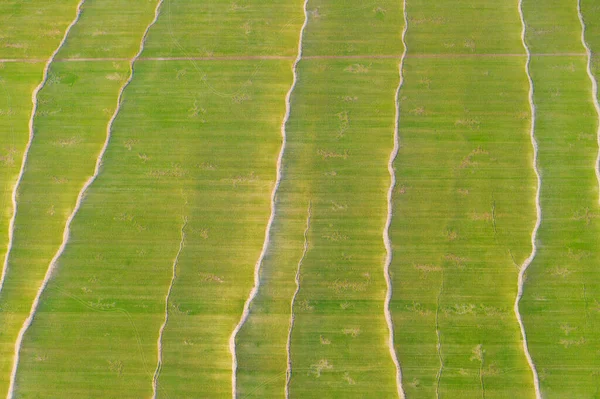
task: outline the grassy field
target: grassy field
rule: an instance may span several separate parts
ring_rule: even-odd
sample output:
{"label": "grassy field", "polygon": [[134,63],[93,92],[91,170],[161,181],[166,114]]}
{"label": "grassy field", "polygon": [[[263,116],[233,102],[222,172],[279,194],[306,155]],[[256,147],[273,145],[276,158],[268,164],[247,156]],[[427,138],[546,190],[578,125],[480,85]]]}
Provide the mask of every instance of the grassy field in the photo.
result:
{"label": "grassy field", "polygon": [[401,147],[395,165],[398,182],[394,197],[394,216],[391,231],[394,254],[392,266],[394,294],[391,306],[396,329],[395,342],[403,370],[403,381],[407,397],[525,398],[534,396],[531,372],[526,362],[513,306],[517,291],[518,268],[531,251],[530,236],[535,220],[535,179],[532,168],[532,149],[528,128],[531,121],[527,99],[528,85],[524,67],[526,59],[520,36],[521,25],[516,3],[478,5],[473,1],[427,3],[411,1],[408,7],[409,23],[407,38],[408,51],[401,94],[400,136]]}
{"label": "grassy field", "polygon": [[[205,0],[86,0],[72,30],[78,2],[8,1],[0,3],[0,232],[0,257],[9,256],[5,279],[0,285],[0,395],[7,393],[17,338],[63,235],[83,185],[91,175],[110,128],[110,140],[99,170],[70,226],[70,236],[22,342],[14,398],[230,398],[350,398],[394,398],[459,398],[534,398],[537,375],[543,399],[599,397],[600,214],[597,168],[599,115],[596,111],[576,0],[522,0],[530,62],[523,44],[519,2],[350,0]],[[398,122],[399,151],[393,163],[396,182],[392,192],[391,260],[393,348],[385,318],[386,225],[390,184],[389,163]],[[600,8],[591,0],[580,0],[593,77],[600,76]],[[7,256],[8,226],[14,210],[11,198],[28,138],[34,88],[42,82],[33,123],[35,133],[20,183],[12,249]],[[520,307],[529,346],[524,346],[515,308],[519,272],[532,254]],[[536,167],[540,174],[541,226],[536,232]],[[533,83],[535,112],[529,107],[529,72]],[[398,356],[403,378],[397,385],[394,355]],[[143,43],[145,49],[130,71],[130,63]],[[402,59],[405,17],[407,56]],[[43,81],[44,65],[57,52]],[[131,75],[119,107],[117,98]]]}
{"label": "grassy field", "polygon": [[[401,11],[390,2],[377,6],[355,2],[344,5],[309,1],[307,25],[303,39],[303,58],[298,65],[298,81],[292,97],[292,111],[287,126],[287,146],[283,161],[283,181],[278,193],[277,209],[270,246],[261,273],[262,285],[247,322],[239,336],[239,396],[244,397],[277,397],[283,395],[286,387],[287,348],[290,344],[291,373],[288,387],[290,396],[308,397],[322,391],[328,397],[390,397],[395,395],[394,366],[386,345],[386,327],[383,312],[385,289],[382,263],[385,253],[381,237],[386,211],[385,194],[389,181],[386,165],[393,143],[394,109],[394,92],[399,80],[398,63],[401,52]],[[300,285],[295,302],[290,304],[296,288],[295,277],[299,266]],[[295,319],[290,343],[288,339],[291,310]],[[352,55],[360,58],[331,60],[327,57]],[[378,55],[397,55],[392,60],[377,60]],[[374,37],[385,37],[375,42]]]}
{"label": "grassy field", "polygon": [[[136,64],[134,81],[125,93],[124,103],[114,128],[112,141],[103,163],[102,174],[91,190],[72,228],[72,238],[24,345],[22,365],[18,381],[22,397],[41,395],[103,397],[109,392],[119,397],[149,397],[156,361],[158,330],[164,319],[164,303],[182,230],[185,236],[169,307],[169,320],[164,333],[163,359],[158,381],[158,397],[226,397],[231,395],[231,360],[227,343],[252,284],[252,270],[261,246],[269,210],[268,197],[274,178],[274,164],[279,145],[279,130],[284,108],[283,98],[291,79],[290,60],[247,61],[239,60],[200,62],[184,61],[141,61]],[[157,28],[186,11],[164,4]],[[178,47],[194,42],[188,38],[176,37]],[[65,327],[57,334],[52,327],[58,324]],[[78,370],[76,379],[64,370]],[[152,48],[152,33],[146,42]]]}
{"label": "grassy field", "polygon": [[[594,170],[598,149],[597,140],[598,116],[593,108],[591,84],[586,73],[587,56],[558,57],[534,57],[531,66],[532,77],[536,88],[537,124],[536,135],[539,142],[539,163],[542,176],[541,204],[543,217],[538,237],[539,246],[538,255],[527,274],[523,304],[523,312],[532,354],[540,375],[542,391],[545,398],[579,397],[584,398],[597,397],[600,391],[598,380],[600,365],[598,357],[598,317],[597,302],[600,292],[597,264],[599,260],[598,185]],[[551,7],[541,7],[538,3],[530,1],[524,4],[525,16],[530,18],[530,33],[527,38],[533,51],[548,53],[583,53],[584,49],[580,41],[581,27],[577,17],[576,3],[553,2]]]}
{"label": "grassy field", "polygon": [[[9,238],[7,232],[14,211],[11,196],[20,170],[23,154],[29,137],[28,123],[31,112],[31,94],[42,78],[44,63],[54,50],[60,41],[64,30],[75,15],[75,2],[65,2],[59,6],[44,5],[38,1],[24,3],[19,1],[7,1],[0,4],[0,28],[2,35],[0,42],[0,82],[1,89],[0,122],[0,232],[0,256],[4,265]],[[4,394],[7,388],[12,356],[6,354],[12,352],[13,342],[5,337],[6,332],[3,327],[0,331],[0,350],[3,354],[0,358],[0,394]],[[40,59],[40,62],[3,62],[12,58]],[[0,316],[4,321],[5,308],[0,299]]]}
{"label": "grassy field", "polygon": [[[105,139],[107,123],[116,105],[118,91],[127,77],[128,67],[126,62],[107,61],[91,63],[54,63],[50,66],[46,83],[37,97],[38,106],[34,121],[34,137],[25,171],[18,192],[18,210],[15,222],[14,242],[9,258],[6,278],[0,297],[2,333],[2,375],[3,387],[12,366],[12,353],[17,334],[29,312],[34,298],[52,257],[60,245],[65,222],[73,207],[78,193],[86,179],[92,174],[96,157]],[[137,21],[131,17],[127,22],[128,33],[124,32],[126,26],[110,25],[121,35],[112,37],[116,47],[113,53],[119,56],[134,56],[118,49],[125,43],[130,42],[138,45],[147,19],[152,16],[151,8],[138,8]],[[102,6],[93,4],[82,9],[82,16],[78,23],[83,27],[82,36],[90,35],[84,28],[89,21],[94,21],[96,9]],[[86,54],[86,39],[80,43],[76,32],[71,32],[63,49],[76,48],[80,54]],[[75,5],[73,5],[71,19],[75,18]],[[111,48],[111,41],[105,41],[104,46]],[[136,25],[140,28],[137,34],[133,32]],[[61,50],[56,57],[63,57]]]}

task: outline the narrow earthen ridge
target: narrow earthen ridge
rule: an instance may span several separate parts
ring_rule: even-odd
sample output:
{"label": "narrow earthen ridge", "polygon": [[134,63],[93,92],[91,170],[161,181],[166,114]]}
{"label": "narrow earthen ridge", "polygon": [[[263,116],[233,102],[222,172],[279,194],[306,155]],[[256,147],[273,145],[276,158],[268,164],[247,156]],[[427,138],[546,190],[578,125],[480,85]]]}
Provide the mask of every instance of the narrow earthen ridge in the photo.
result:
{"label": "narrow earthen ridge", "polygon": [[536,110],[534,102],[534,87],[530,72],[531,53],[526,42],[526,24],[522,8],[522,0],[519,0],[518,9],[522,25],[521,37],[522,43],[527,55],[527,59],[525,65],[525,70],[529,84],[529,89],[528,100],[530,108],[531,116],[530,137],[534,154],[533,159],[533,168],[535,172],[537,185],[535,198],[536,212],[536,221],[532,232],[531,239],[532,251],[530,255],[521,266],[518,275],[518,290],[514,305],[514,311],[520,328],[524,353],[532,372],[536,397],[538,399],[542,398],[540,389],[538,373],[528,348],[528,343],[524,325],[522,319],[519,308],[519,303],[523,294],[524,276],[527,269],[535,257],[537,252],[536,239],[541,220],[540,192],[541,186],[541,179],[538,167],[538,145],[535,136],[535,130]]}
{"label": "narrow earthen ridge", "polygon": [[32,93],[32,110],[29,121],[29,137],[25,148],[19,173],[13,189],[11,198],[13,210],[13,213],[9,223],[7,252],[6,253],[0,278],[0,292],[2,291],[8,267],[8,262],[13,243],[14,232],[14,228],[17,212],[17,193],[24,174],[29,152],[34,136],[34,118],[37,110],[38,102],[38,93],[45,85],[47,81],[49,69],[57,54],[65,43],[71,29],[78,21],[82,11],[82,7],[85,0],[81,0],[77,6],[75,17],[65,31],[62,39],[57,47],[46,62],[43,72],[43,76],[41,81]]}
{"label": "narrow earthen ridge", "polygon": [[[586,27],[581,8],[581,0],[578,0],[577,5],[579,18],[582,30],[581,35],[581,42],[585,48],[588,60],[587,61],[587,73],[592,85],[592,90],[593,102],[596,112],[598,120],[597,140],[599,149],[595,165],[595,171],[599,187],[600,189],[600,106],[598,98],[598,84],[592,72],[592,53],[585,39]],[[600,195],[599,197],[599,204],[600,202]]]}
{"label": "narrow earthen ridge", "polygon": [[292,66],[293,78],[292,84],[286,95],[285,99],[286,111],[281,126],[281,130],[282,142],[276,166],[277,175],[275,184],[271,195],[270,216],[266,228],[263,246],[258,259],[255,265],[254,276],[254,286],[245,302],[241,318],[231,334],[229,342],[229,347],[232,358],[232,398],[236,399],[237,395],[237,368],[236,341],[237,335],[248,318],[250,311],[250,306],[255,297],[258,292],[260,285],[260,269],[270,242],[270,231],[275,215],[275,205],[277,192],[282,178],[282,160],[285,152],[286,142],[286,127],[290,114],[291,107],[290,100],[297,82],[297,66],[302,58],[302,48],[304,32],[308,21],[308,15],[307,8],[308,0],[304,0],[303,8],[304,14],[304,21],[300,31],[297,56]]}
{"label": "narrow earthen ridge", "polygon": [[153,376],[152,385],[153,393],[152,398],[156,399],[157,395],[157,387],[158,379],[162,366],[162,342],[165,328],[168,322],[168,317],[169,315],[168,310],[171,294],[177,275],[177,268],[180,256],[185,244],[185,231],[188,221],[187,217],[183,217],[183,224],[181,228],[180,237],[181,235],[179,247],[172,265],[172,277],[165,298],[165,307],[164,320],[159,330],[159,335],[157,341],[157,365]]}
{"label": "narrow earthen ridge", "polygon": [[297,269],[295,277],[296,288],[290,303],[290,320],[286,345],[287,361],[285,394],[285,398],[289,399],[289,388],[291,380],[292,370],[291,347],[292,334],[294,325],[295,318],[294,309],[295,301],[300,290],[301,267],[307,253],[309,245],[308,240],[308,236],[310,225],[312,206],[310,200],[309,202],[307,214],[306,227],[304,233],[304,239],[303,252],[297,266]]}
{"label": "narrow earthen ridge", "polygon": [[439,326],[439,313],[441,297],[443,293],[444,283],[444,273],[442,269],[441,276],[441,282],[440,289],[437,296],[436,312],[435,317],[435,321],[436,335],[437,339],[436,348],[440,366],[436,375],[436,398],[439,399],[440,397],[440,384],[444,366],[443,359],[442,351],[441,332]]}
{"label": "narrow earthen ridge", "polygon": [[[50,263],[45,276],[37,292],[29,314],[18,334],[14,349],[14,355],[8,395],[6,399],[12,399],[14,394],[15,382],[19,361],[20,350],[23,338],[33,320],[40,301],[41,296],[50,279],[60,257],[64,251],[69,238],[71,224],[81,205],[83,198],[87,191],[99,174],[103,157],[108,147],[110,141],[112,126],[120,110],[122,103],[123,92],[133,79],[134,69],[134,64],[144,49],[144,43],[150,28],[156,23],[159,14],[159,10],[163,0],[159,0],[156,7],[154,18],[151,23],[147,26],[142,37],[138,53],[130,60],[130,75],[119,91],[117,101],[117,106],[112,116],[107,125],[105,142],[97,158],[93,175],[86,181],[79,193],[73,210],[66,222],[65,228],[63,232],[63,240],[59,248],[52,259]],[[77,10],[81,10],[82,0]]]}
{"label": "narrow earthen ridge", "polygon": [[384,266],[384,273],[387,289],[384,305],[384,313],[389,333],[388,340],[389,351],[396,368],[396,381],[398,397],[404,399],[405,395],[402,383],[402,372],[398,357],[394,345],[394,327],[390,309],[390,304],[393,292],[390,271],[390,267],[393,255],[393,251],[389,234],[393,213],[393,194],[396,183],[396,179],[394,167],[394,163],[399,151],[399,129],[400,107],[400,92],[404,81],[403,74],[404,62],[407,54],[406,35],[408,27],[408,22],[406,4],[406,0],[403,0],[403,11],[404,25],[402,33],[402,42],[404,49],[399,64],[399,82],[395,95],[394,145],[390,155],[387,168],[390,176],[390,185],[387,194],[387,217],[383,233],[383,239],[386,251],[386,256]]}

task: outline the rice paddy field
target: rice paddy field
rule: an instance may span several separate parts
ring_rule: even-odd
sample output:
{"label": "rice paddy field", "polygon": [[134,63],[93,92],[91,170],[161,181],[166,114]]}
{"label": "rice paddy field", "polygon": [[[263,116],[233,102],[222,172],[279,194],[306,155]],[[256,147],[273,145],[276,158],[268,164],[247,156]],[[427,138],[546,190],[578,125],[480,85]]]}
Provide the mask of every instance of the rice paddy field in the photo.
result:
{"label": "rice paddy field", "polygon": [[600,398],[600,110],[597,79],[600,75],[600,6],[595,0],[206,0],[5,0],[0,5],[0,398],[75,398]]}

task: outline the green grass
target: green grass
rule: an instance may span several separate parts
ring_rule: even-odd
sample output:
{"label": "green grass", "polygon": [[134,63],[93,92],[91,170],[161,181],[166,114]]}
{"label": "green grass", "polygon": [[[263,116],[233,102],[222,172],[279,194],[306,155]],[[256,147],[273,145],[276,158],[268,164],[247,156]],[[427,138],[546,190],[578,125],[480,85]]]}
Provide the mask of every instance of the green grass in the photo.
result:
{"label": "green grass", "polygon": [[260,0],[244,0],[232,1],[228,0],[186,1],[164,0],[162,16],[150,34],[146,51],[144,55],[150,57],[195,57],[228,56],[295,56],[295,44],[297,43],[298,31],[303,19],[302,8],[302,0],[273,0],[268,2]]}
{"label": "green grass", "polygon": [[[291,113],[287,126],[288,143],[283,161],[283,179],[277,196],[277,211],[272,231],[270,247],[262,267],[260,291],[251,309],[250,317],[238,337],[239,352],[238,387],[240,397],[278,397],[283,395],[286,381],[287,354],[286,349],[290,316],[290,302],[296,287],[294,279],[303,250],[309,202],[311,205],[311,220],[308,232],[308,250],[302,263],[300,289],[294,305],[295,321],[291,345],[292,377],[289,391],[292,397],[312,397],[316,392],[327,397],[393,397],[396,391],[394,368],[386,343],[387,333],[383,309],[385,286],[383,274],[384,249],[382,235],[386,212],[385,194],[390,181],[386,166],[393,143],[394,109],[394,92],[398,82],[398,59],[383,60],[358,58],[345,60],[307,59],[299,63],[297,85],[293,94]],[[303,41],[303,54],[307,56],[374,55],[400,55],[401,9],[391,1],[377,4],[312,2],[308,4],[309,18]]]}
{"label": "green grass", "polygon": [[[159,329],[164,320],[165,300],[182,232],[185,238],[169,303],[157,397],[231,398],[231,359],[228,342],[253,284],[253,273],[263,242],[281,142],[280,129],[303,17],[302,1],[165,0],[157,24],[150,30],[143,57],[176,57],[180,60],[138,61],[99,174],[72,225],[71,237],[22,345],[16,398],[135,398],[151,396]],[[476,398],[533,398],[533,376],[527,363],[513,306],[517,291],[518,268],[531,252],[531,233],[535,220],[535,178],[529,128],[531,123],[518,2],[438,1],[408,0],[408,50],[400,99],[400,151],[394,165],[397,177],[391,226],[394,336],[407,397]],[[303,51],[287,129],[287,144],[269,249],[262,265],[260,290],[237,340],[239,398],[283,397],[286,380],[288,330],[298,262],[302,256],[309,203],[308,249],[302,262],[291,345],[291,397],[396,397],[395,369],[388,350],[383,306],[385,295],[383,230],[387,213],[388,159],[392,147],[402,26],[402,2],[388,0],[350,1],[309,0]],[[527,272],[521,310],[544,398],[600,396],[598,251],[600,231],[596,162],[598,117],[593,107],[585,57],[581,41],[575,2],[523,0],[535,93],[542,213],[537,256]],[[153,18],[156,0],[85,2],[81,17],[51,67],[35,119],[35,137],[18,197],[19,210],[6,283],[0,295],[0,393],[7,389],[15,339],[61,237],[79,190],[92,171],[120,90],[130,71],[126,61],[64,62],[64,58],[130,58],[137,52],[144,29]],[[6,231],[12,211],[10,196],[27,139],[31,92],[40,80],[43,66],[76,13],[76,0],[50,6],[37,1],[0,3],[0,58],[29,58],[36,62],[0,63],[0,231]],[[600,51],[599,8],[590,0],[582,0],[591,51]],[[594,54],[593,71],[600,77],[600,64]],[[0,257],[5,252],[7,236],[0,238]]]}
{"label": "green grass", "polygon": [[[278,199],[278,209],[270,250],[263,267],[261,292],[254,305],[247,325],[239,335],[240,393],[242,397],[276,397],[284,393],[286,358],[285,351],[290,314],[290,302],[295,288],[294,277],[302,251],[308,204],[312,202],[311,221],[308,237],[309,249],[302,264],[300,289],[294,308],[296,316],[291,349],[292,367],[291,396],[311,397],[313,392],[326,392],[328,397],[368,396],[393,397],[395,392],[394,367],[386,345],[387,332],[383,312],[385,289],[382,264],[385,253],[381,236],[385,218],[385,193],[389,180],[385,164],[392,144],[394,84],[398,82],[397,61],[351,60],[301,61],[298,73],[300,78],[294,97],[288,129],[288,145],[284,163],[284,178]],[[348,71],[357,64],[370,66],[361,74]],[[318,372],[318,363],[326,361],[330,367]]]}
{"label": "green grass", "polygon": [[[536,91],[537,121],[536,135],[539,143],[539,163],[542,176],[541,204],[543,217],[538,236],[538,255],[528,271],[522,307],[532,354],[539,371],[544,398],[578,397],[583,398],[599,397],[600,389],[598,378],[600,364],[597,354],[599,320],[597,306],[600,290],[597,265],[599,260],[598,185],[594,170],[598,150],[596,133],[598,121],[592,102],[591,84],[586,73],[587,56],[577,57],[562,57],[534,58],[530,67]],[[553,23],[562,27],[565,39],[563,43],[548,35],[530,35],[527,40],[542,52],[555,52],[564,49],[571,52],[584,52],[580,41],[581,27],[577,19],[576,3],[546,10],[546,24]],[[529,2],[526,9],[527,15],[534,15],[543,12],[537,3]],[[531,24],[534,32],[537,25]]]}
{"label": "green grass", "polygon": [[[288,61],[270,61],[257,72],[253,63],[244,62],[212,62],[204,65],[210,76],[210,87],[192,73],[178,80],[178,71],[190,68],[188,61],[173,62],[139,62],[135,80],[126,93],[125,104],[115,126],[113,141],[106,156],[102,173],[90,192],[73,226],[72,238],[26,342],[20,383],[24,397],[34,397],[44,390],[61,397],[86,392],[86,397],[105,397],[107,391],[119,397],[144,397],[150,395],[152,374],[156,363],[156,340],[164,315],[164,299],[184,217],[188,218],[185,243],[169,308],[170,318],[164,337],[164,360],[159,382],[159,397],[227,397],[231,395],[231,361],[227,346],[228,338],[239,318],[244,300],[251,287],[253,267],[262,243],[262,234],[268,214],[268,197],[274,177],[274,164],[278,146],[278,128],[283,110],[281,100],[287,87],[285,79],[289,66]],[[248,99],[213,94],[237,91],[252,74],[254,84],[242,90]],[[78,370],[75,382],[63,369]],[[54,324],[62,325],[61,333],[51,333]],[[193,112],[194,104],[203,110],[197,115]],[[46,356],[42,362],[35,359]]]}
{"label": "green grass", "polygon": [[53,52],[62,38],[67,27],[75,17],[78,1],[74,0],[62,1],[58,4],[51,3],[46,1],[36,0],[31,1],[7,0],[0,3],[0,26],[1,30],[0,43],[0,59],[25,58],[46,60]]}
{"label": "green grass", "polygon": [[[517,291],[518,267],[531,251],[530,236],[535,220],[535,182],[529,133],[530,114],[527,101],[528,85],[524,69],[525,57],[505,56],[477,57],[477,54],[525,54],[519,36],[521,27],[516,3],[477,5],[473,1],[428,3],[411,1],[407,10],[413,21],[408,30],[408,56],[405,67],[405,81],[401,94],[400,137],[401,148],[395,166],[398,181],[394,196],[394,214],[391,231],[394,254],[392,265],[394,292],[391,306],[395,327],[395,343],[403,370],[403,384],[408,397],[435,397],[438,390],[440,397],[477,398],[533,397],[533,379],[522,348],[520,334],[513,307]],[[413,53],[449,54],[438,58],[410,58]],[[473,57],[452,57],[471,53]]]}
{"label": "green grass", "polygon": [[[15,226],[13,249],[10,255],[6,280],[0,296],[0,305],[4,311],[0,315],[0,324],[4,327],[1,342],[1,391],[5,392],[12,364],[13,347],[17,334],[29,312],[33,300],[50,262],[61,242],[65,223],[74,206],[79,191],[88,177],[92,175],[96,158],[105,140],[107,123],[116,106],[117,94],[128,75],[129,69],[127,62],[95,62],[91,63],[56,63],[51,65],[46,86],[38,93],[39,104],[34,123],[34,137],[24,175],[18,193],[18,210]],[[130,31],[118,37],[118,43],[129,42],[138,46],[143,30],[154,14],[140,10],[136,19],[129,19],[127,27]],[[71,34],[67,40],[65,50],[76,46],[85,51],[86,41],[80,43],[76,34]],[[118,45],[113,53],[117,55],[132,56],[120,50]],[[91,15],[80,22],[84,26]],[[90,14],[94,7],[90,7],[85,15]],[[105,46],[110,47],[112,43],[106,41]]]}
{"label": "green grass", "polygon": [[[28,122],[31,110],[31,93],[40,81],[44,64],[40,63],[0,63],[0,111],[0,230],[3,234],[0,238],[0,260],[4,261],[8,240],[7,230],[13,210],[11,199],[12,191],[18,175],[24,150],[28,139]],[[0,59],[17,58],[48,58],[62,38],[62,33],[75,14],[75,2],[65,2],[59,5],[43,4],[39,1],[26,2],[16,1],[8,1],[0,3],[0,29],[1,33],[0,46]],[[0,350],[3,354],[0,358],[0,392],[6,392],[8,376],[5,371],[9,369],[12,357],[4,354],[13,349],[11,341],[6,339],[6,332],[3,327],[0,333]],[[4,305],[0,303],[0,318],[5,319],[6,310]]]}

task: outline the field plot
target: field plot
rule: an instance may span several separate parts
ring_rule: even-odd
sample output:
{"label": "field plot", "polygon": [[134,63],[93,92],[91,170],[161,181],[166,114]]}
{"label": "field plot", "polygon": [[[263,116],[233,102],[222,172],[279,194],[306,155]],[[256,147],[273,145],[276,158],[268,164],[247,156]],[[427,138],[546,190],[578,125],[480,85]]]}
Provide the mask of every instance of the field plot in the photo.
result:
{"label": "field plot", "polygon": [[[600,295],[598,264],[600,260],[600,231],[598,201],[598,182],[594,171],[598,152],[597,138],[598,116],[593,106],[592,85],[586,72],[587,56],[574,57],[533,57],[531,67],[537,112],[535,133],[539,144],[539,166],[542,178],[541,197],[542,221],[538,236],[538,253],[527,274],[522,310],[532,355],[538,369],[543,398],[560,398],[569,397],[588,398],[597,397],[600,392],[599,375],[600,369],[598,329],[599,325],[598,302]],[[524,13],[529,22],[527,39],[533,52],[556,53],[584,53],[584,48],[581,42],[581,28],[577,12],[577,2],[550,2],[544,5],[527,0],[524,4]]]}
{"label": "field plot", "polygon": [[[401,10],[394,2],[334,4],[330,2],[309,1],[307,11],[308,19],[303,38],[303,58],[298,65],[298,81],[292,96],[290,117],[286,128],[287,142],[283,163],[283,179],[278,192],[275,218],[267,253],[261,268],[261,287],[252,305],[249,318],[238,336],[238,395],[244,397],[313,397],[317,392],[328,397],[393,397],[397,395],[394,365],[387,346],[387,328],[384,317],[385,283],[383,273],[384,248],[381,236],[386,214],[385,193],[390,181],[386,165],[393,144],[394,122],[394,93],[399,81],[398,64],[402,48],[400,37],[402,26]],[[353,48],[339,48],[335,43],[353,43]],[[377,59],[381,55],[397,55],[391,59]],[[293,329],[290,333],[291,311],[294,316]]]}
{"label": "field plot", "polygon": [[[18,333],[28,315],[37,291],[54,254],[59,249],[66,220],[74,206],[77,195],[85,180],[92,174],[97,155],[106,137],[106,125],[116,105],[118,92],[129,73],[127,62],[100,61],[92,63],[51,63],[44,86],[36,97],[38,105],[33,123],[34,134],[23,177],[18,190],[18,205],[12,249],[9,255],[6,276],[0,296],[2,335],[2,369],[3,393],[13,364],[13,352]],[[117,41],[139,43],[147,19],[152,18],[152,8],[143,3],[143,7],[138,7],[137,21],[131,14],[127,26],[132,32],[121,34]],[[83,6],[79,24],[86,25],[87,21],[94,21],[95,10],[102,5]],[[85,55],[86,46],[79,43],[77,35],[68,35],[65,44],[66,48],[78,47],[78,51]],[[74,20],[77,9],[74,4],[71,13],[62,10]],[[116,56],[133,56],[124,52],[115,51]],[[110,28],[123,31],[124,27],[111,24]],[[108,41],[103,45],[110,47],[112,42]],[[133,34],[136,25],[140,30]],[[56,57],[62,57],[60,50]]]}
{"label": "field plot", "polygon": [[23,1],[0,1],[0,306],[0,396],[9,399],[58,398],[416,398],[600,398],[600,99],[596,80],[600,77],[600,7],[594,0],[399,0],[107,0]]}
{"label": "field plot", "polygon": [[[75,1],[65,2],[58,6],[44,6],[39,0],[25,3],[18,1],[7,1],[0,4],[0,67],[0,233],[0,257],[2,264],[0,268],[0,277],[3,272],[6,253],[9,240],[8,229],[14,210],[12,202],[13,189],[18,176],[24,151],[29,137],[28,122],[31,112],[31,96],[34,89],[40,82],[45,62],[59,44],[65,29],[75,15]],[[8,373],[12,357],[4,354],[12,352],[13,343],[3,339],[4,328],[0,332],[0,371],[0,392],[4,393],[8,385]],[[26,58],[33,61],[27,63],[19,62],[5,62],[16,58]],[[0,315],[5,313],[4,307],[0,304]]]}
{"label": "field plot", "polygon": [[[260,251],[269,210],[269,197],[275,176],[275,163],[280,143],[279,127],[285,110],[284,98],[291,81],[291,60],[190,60],[140,60],[135,66],[134,78],[127,90],[99,178],[91,188],[73,225],[72,238],[43,299],[30,333],[25,338],[17,392],[24,397],[46,396],[55,397],[106,397],[107,392],[116,397],[150,397],[157,361],[157,338],[165,317],[165,299],[175,266],[177,271],[167,309],[169,316],[162,339],[161,363],[157,375],[157,397],[231,397],[231,358],[228,342],[252,285],[253,268]],[[178,17],[165,1],[156,28]],[[187,45],[195,40],[178,37],[167,46]]]}
{"label": "field plot", "polygon": [[505,398],[511,396],[527,399],[534,396],[533,379],[522,346],[519,327],[513,309],[517,288],[518,269],[531,251],[530,237],[535,221],[535,177],[532,166],[533,151],[528,130],[531,121],[527,95],[529,87],[525,70],[525,52],[520,39],[521,25],[516,2],[489,3],[485,7],[474,1],[411,2],[408,6],[407,56],[400,105],[400,151],[395,163],[397,183],[394,193],[394,213],[390,233],[394,250],[391,268],[394,291],[391,307],[395,328],[395,342],[403,372],[403,383],[407,397]]}

